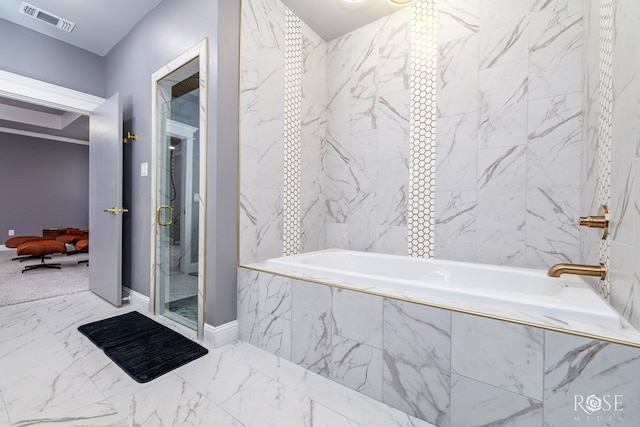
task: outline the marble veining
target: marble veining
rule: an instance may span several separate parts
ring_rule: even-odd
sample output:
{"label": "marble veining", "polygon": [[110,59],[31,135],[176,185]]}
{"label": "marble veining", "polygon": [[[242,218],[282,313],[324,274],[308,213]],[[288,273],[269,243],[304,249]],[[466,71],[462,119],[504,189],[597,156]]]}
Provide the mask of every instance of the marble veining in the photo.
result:
{"label": "marble veining", "polygon": [[548,98],[529,103],[528,165],[527,174],[527,187],[579,186],[580,182],[580,164],[572,160],[580,157],[582,137],[582,100],[580,92]]}
{"label": "marble veining", "polygon": [[636,348],[616,346],[608,343],[547,331],[545,335],[546,342],[545,355],[545,425],[550,426],[566,424],[577,415],[581,425],[588,425],[587,414],[579,409],[573,411],[576,395],[586,397],[592,395],[602,400],[605,395],[621,395],[621,411],[605,411],[606,407],[597,405],[592,406],[594,416],[612,417],[612,421],[625,425],[637,425],[640,421],[640,414],[635,376],[632,372],[637,372],[640,361],[640,350]]}
{"label": "marble veining", "polygon": [[581,92],[582,86],[583,9],[583,0],[558,0],[551,2],[547,2],[531,14],[529,28],[530,86],[529,98],[533,100],[571,92]]}
{"label": "marble veining", "polygon": [[[528,49],[527,40],[529,21],[529,13],[532,7],[533,0],[526,0],[515,2],[507,0],[480,0],[480,67],[484,69],[526,58]],[[481,30],[491,27],[491,31]]]}
{"label": "marble veining", "polygon": [[[351,339],[364,344],[377,348],[382,348],[383,340],[383,319],[382,312],[383,298],[378,296],[357,293],[336,288],[332,288],[332,309],[333,333],[341,337]],[[355,319],[352,313],[355,311],[362,314]]]}
{"label": "marble veining", "polygon": [[332,344],[331,339],[331,288],[319,285],[309,285],[303,282],[295,280],[292,287],[292,361],[312,371],[325,376],[329,375],[331,359],[330,349]]}
{"label": "marble veining", "polygon": [[543,331],[535,328],[457,313],[452,314],[452,336],[457,337],[452,343],[451,367],[452,372],[540,401],[543,396],[542,372],[543,368]]}
{"label": "marble veining", "polygon": [[570,263],[580,258],[580,234],[576,220],[581,214],[575,207],[580,205],[579,186],[569,186],[565,187],[539,188],[530,188],[528,191],[526,228],[527,238],[526,258],[528,267],[544,269],[558,261]]}
{"label": "marble veining", "polygon": [[[582,132],[583,4],[582,0],[526,1],[446,0],[439,2],[438,108],[435,247],[438,258],[541,268],[559,262],[579,262],[580,255],[576,250],[577,225],[570,226],[564,217],[579,212],[581,200],[571,195],[580,191],[582,170],[591,170],[593,156],[587,153],[583,163]],[[549,194],[561,209],[552,209],[549,202],[537,207],[543,193]],[[538,214],[544,214],[553,227],[541,228]],[[591,56],[587,56],[585,66],[596,67]],[[597,94],[597,82],[588,78],[590,86]],[[558,199],[569,194],[566,200]]]}
{"label": "marble veining", "polygon": [[538,427],[542,424],[543,414],[543,402],[516,394],[507,392],[501,389],[454,374],[452,378],[452,426],[500,426]]}
{"label": "marble veining", "polygon": [[352,389],[374,398],[378,400],[382,401],[382,381],[383,351],[379,348],[369,346],[360,342],[334,335],[332,342],[331,357],[331,365],[329,378]]}
{"label": "marble veining", "polygon": [[[323,426],[354,427],[367,426],[430,427],[429,423],[419,420],[244,342],[237,342],[218,348],[210,347],[207,355],[145,384],[135,382],[76,330],[79,325],[135,309],[127,305],[117,309],[90,292],[76,294],[0,308],[0,424],[7,427],[33,425],[107,426],[173,425],[242,427]],[[195,332],[187,330],[162,317],[153,317],[157,321],[182,332],[189,332],[195,339]]]}
{"label": "marble veining", "polygon": [[[479,180],[478,178],[477,223],[484,229],[493,230],[518,231],[524,229],[526,218],[526,193],[521,190],[525,187],[526,177],[526,148],[522,146],[512,146],[479,150],[478,157]],[[496,209],[499,205],[502,209]]]}
{"label": "marble veining", "polygon": [[451,325],[450,314],[445,311],[399,301],[385,300],[384,309],[384,338],[385,342],[383,376],[384,385],[383,394],[383,401],[410,414],[438,425],[448,425],[450,417],[449,399],[450,369],[450,331]]}
{"label": "marble veining", "polygon": [[472,262],[478,258],[476,252],[476,230],[477,224],[476,219],[477,193],[473,191],[444,192],[436,192],[436,215],[435,224],[436,258]]}

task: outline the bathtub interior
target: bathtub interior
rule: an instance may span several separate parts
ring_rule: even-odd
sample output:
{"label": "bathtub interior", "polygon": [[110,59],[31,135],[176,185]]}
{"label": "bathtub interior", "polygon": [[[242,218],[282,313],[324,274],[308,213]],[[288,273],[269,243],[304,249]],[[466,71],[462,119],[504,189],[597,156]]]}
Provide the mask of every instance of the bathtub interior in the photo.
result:
{"label": "bathtub interior", "polygon": [[559,278],[549,278],[545,271],[514,267],[508,267],[451,261],[418,259],[407,256],[391,255],[335,249],[317,251],[267,260],[264,264],[264,269],[273,273],[286,275],[367,292],[455,310],[471,312],[555,329],[586,333],[596,336],[616,336],[621,339],[640,343],[640,334],[632,327],[580,277],[565,275]]}

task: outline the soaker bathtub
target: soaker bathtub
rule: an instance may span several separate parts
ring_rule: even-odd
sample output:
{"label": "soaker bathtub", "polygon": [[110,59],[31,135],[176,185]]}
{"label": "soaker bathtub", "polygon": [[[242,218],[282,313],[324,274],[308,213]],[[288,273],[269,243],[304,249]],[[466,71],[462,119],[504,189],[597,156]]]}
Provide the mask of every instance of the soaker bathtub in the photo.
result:
{"label": "soaker bathtub", "polygon": [[267,260],[264,266],[267,270],[394,297],[408,298],[417,301],[467,309],[479,306],[497,307],[498,311],[523,313],[525,319],[546,319],[555,324],[578,322],[616,330],[622,327],[621,317],[589,287],[581,277],[565,275],[559,278],[547,277],[546,271],[530,269],[460,262],[334,249],[319,251]]}

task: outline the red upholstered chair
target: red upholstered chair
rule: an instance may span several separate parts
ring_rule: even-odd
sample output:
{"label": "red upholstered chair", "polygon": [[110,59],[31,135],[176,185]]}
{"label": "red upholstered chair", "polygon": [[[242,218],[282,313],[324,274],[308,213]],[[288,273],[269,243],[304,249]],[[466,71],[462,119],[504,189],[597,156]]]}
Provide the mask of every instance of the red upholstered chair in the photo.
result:
{"label": "red upholstered chair", "polygon": [[[56,236],[56,240],[64,244],[74,245],[80,240],[88,238],[88,230],[82,230],[75,228],[67,228],[64,234],[57,237]],[[73,251],[67,252],[68,256],[79,252],[77,248]]]}
{"label": "red upholstered chair", "polygon": [[28,241],[17,247],[17,255],[26,255],[42,259],[40,264],[28,265],[21,271],[23,272],[39,268],[53,268],[60,269],[60,263],[53,263],[45,264],[45,258],[51,258],[46,256],[58,253],[66,253],[66,246],[62,243],[51,239],[46,240]]}
{"label": "red upholstered chair", "polygon": [[[54,240],[50,237],[36,236],[17,236],[7,239],[4,245],[8,248],[17,248],[21,245],[26,242],[33,241],[37,241]],[[39,258],[31,255],[25,256],[20,256],[12,258],[12,260],[20,260],[20,262],[30,259]]]}

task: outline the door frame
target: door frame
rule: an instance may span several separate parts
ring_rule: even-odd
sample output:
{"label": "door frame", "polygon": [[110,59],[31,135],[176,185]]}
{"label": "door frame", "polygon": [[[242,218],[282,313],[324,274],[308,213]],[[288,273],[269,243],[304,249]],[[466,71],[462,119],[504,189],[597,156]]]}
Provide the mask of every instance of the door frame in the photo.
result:
{"label": "door frame", "polygon": [[199,165],[200,169],[199,180],[199,249],[198,277],[198,302],[197,337],[200,341],[204,339],[206,285],[205,281],[206,273],[206,192],[208,128],[208,38],[204,39],[153,73],[151,77],[151,150],[150,173],[151,183],[150,218],[151,224],[150,249],[151,259],[150,275],[149,310],[156,315],[160,313],[160,304],[158,288],[156,281],[157,273],[161,266],[156,262],[157,248],[157,230],[158,226],[156,212],[157,207],[159,151],[158,146],[158,140],[160,134],[158,115],[158,92],[160,88],[159,81],[192,60],[199,58],[200,94],[200,108],[199,123],[200,139],[199,143],[200,149]]}
{"label": "door frame", "polygon": [[[100,106],[104,104],[107,100],[103,98],[60,86],[1,70],[0,71],[0,96],[33,104],[77,113],[89,116],[89,120],[92,121],[92,113]],[[73,140],[68,142],[79,143],[79,141]],[[91,144],[87,143],[91,152]],[[93,171],[89,170],[90,178]],[[46,137],[44,135],[38,137]]]}
{"label": "door frame", "polygon": [[89,116],[95,109],[106,101],[107,99],[71,89],[1,70],[0,71],[0,96],[44,106],[78,113]]}

